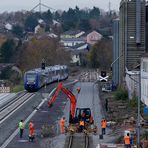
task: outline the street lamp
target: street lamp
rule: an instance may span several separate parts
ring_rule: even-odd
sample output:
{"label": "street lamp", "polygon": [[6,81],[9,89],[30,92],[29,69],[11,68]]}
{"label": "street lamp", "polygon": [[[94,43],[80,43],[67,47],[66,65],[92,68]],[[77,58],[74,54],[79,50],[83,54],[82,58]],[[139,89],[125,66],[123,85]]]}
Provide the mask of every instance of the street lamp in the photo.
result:
{"label": "street lamp", "polygon": [[118,85],[120,80],[119,81],[120,76],[119,65],[119,61],[120,59],[123,55],[123,53],[117,57],[111,64],[112,78],[112,83],[113,89]]}
{"label": "street lamp", "polygon": [[131,73],[130,75],[127,71],[126,74],[129,75],[130,78],[135,82],[139,84],[139,89],[138,102],[138,111],[137,115],[138,113],[137,120],[137,148],[140,148],[140,107],[141,93],[141,67],[138,76],[139,74],[139,81],[138,81],[131,77]]}
{"label": "street lamp", "polygon": [[111,69],[113,65],[115,62],[116,64],[117,59],[118,61],[120,57],[124,55],[122,54],[114,60],[111,64]]}

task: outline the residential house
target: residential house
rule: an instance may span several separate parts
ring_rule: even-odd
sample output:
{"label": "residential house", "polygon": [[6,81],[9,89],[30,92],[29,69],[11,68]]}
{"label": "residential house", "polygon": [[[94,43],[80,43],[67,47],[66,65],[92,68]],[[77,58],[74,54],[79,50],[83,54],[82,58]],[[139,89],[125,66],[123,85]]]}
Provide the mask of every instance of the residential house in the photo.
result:
{"label": "residential house", "polygon": [[61,42],[64,46],[65,47],[71,47],[75,46],[79,44],[85,43],[85,40],[82,38],[63,38],[62,37]]}
{"label": "residential house", "polygon": [[70,63],[78,65],[81,65],[80,61],[80,57],[78,53],[71,52],[71,59]]}
{"label": "residential house", "polygon": [[9,31],[11,31],[13,26],[11,24],[7,23],[5,26],[5,29]]}
{"label": "residential house", "polygon": [[37,34],[41,34],[45,33],[45,30],[43,26],[41,25],[37,25],[35,28],[35,32],[33,33]]}
{"label": "residential house", "polygon": [[71,62],[72,64],[81,65],[81,61],[84,61],[81,59],[85,56],[82,55],[86,54],[87,51],[88,53],[88,44],[86,42],[86,37],[85,35],[84,37],[85,33],[84,31],[79,31],[80,30],[76,31],[68,31],[61,35],[61,41],[60,41],[66,49],[71,51],[71,58],[72,58]]}
{"label": "residential house", "polygon": [[61,35],[61,39],[65,38],[63,39],[68,38],[79,38],[86,33],[84,31],[76,30],[78,31],[69,30],[71,31],[67,31]]}
{"label": "residential house", "polygon": [[61,23],[57,22],[59,21],[54,20],[52,21],[53,25],[57,26],[61,26]]}
{"label": "residential house", "polygon": [[103,36],[99,33],[95,31],[92,31],[92,32],[88,34],[86,38],[87,42],[87,43],[92,45],[96,43],[100,40],[101,40]]}

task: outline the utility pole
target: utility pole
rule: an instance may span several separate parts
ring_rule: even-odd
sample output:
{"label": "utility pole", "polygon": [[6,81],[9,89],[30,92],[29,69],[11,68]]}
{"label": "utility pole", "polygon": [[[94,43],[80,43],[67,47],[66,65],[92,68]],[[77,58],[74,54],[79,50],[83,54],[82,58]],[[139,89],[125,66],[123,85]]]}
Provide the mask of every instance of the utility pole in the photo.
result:
{"label": "utility pole", "polygon": [[138,120],[137,127],[138,125],[137,130],[137,147],[140,148],[140,107],[141,93],[141,69],[140,67],[139,76],[139,90],[138,103]]}
{"label": "utility pole", "polygon": [[41,15],[41,0],[39,0],[39,11]]}
{"label": "utility pole", "polygon": [[[136,38],[137,52],[139,47],[139,46],[141,43],[141,2],[140,0],[136,0]],[[137,147],[140,148],[140,107],[141,93],[141,66],[140,66],[139,81],[139,90],[138,105],[138,112],[137,127]]]}

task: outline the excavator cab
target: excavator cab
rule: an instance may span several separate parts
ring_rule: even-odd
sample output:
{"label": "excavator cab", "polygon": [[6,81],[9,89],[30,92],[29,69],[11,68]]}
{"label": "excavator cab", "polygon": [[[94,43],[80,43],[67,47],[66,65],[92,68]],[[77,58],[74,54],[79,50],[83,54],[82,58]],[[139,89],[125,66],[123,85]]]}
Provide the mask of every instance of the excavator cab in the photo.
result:
{"label": "excavator cab", "polygon": [[76,108],[75,117],[75,123],[79,123],[80,119],[83,119],[84,121],[89,123],[90,121],[91,116],[91,112],[90,108]]}

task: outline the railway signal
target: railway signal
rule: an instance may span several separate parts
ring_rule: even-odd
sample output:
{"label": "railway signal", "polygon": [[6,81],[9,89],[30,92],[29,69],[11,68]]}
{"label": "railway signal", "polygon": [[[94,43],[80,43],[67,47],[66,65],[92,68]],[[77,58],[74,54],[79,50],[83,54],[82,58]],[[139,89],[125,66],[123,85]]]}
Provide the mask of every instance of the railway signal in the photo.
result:
{"label": "railway signal", "polygon": [[101,71],[101,75],[99,75],[99,80],[103,82],[107,82],[109,77],[109,76],[106,75],[106,71]]}
{"label": "railway signal", "polygon": [[42,59],[41,68],[43,70],[45,70],[46,64],[45,63],[45,59]]}

